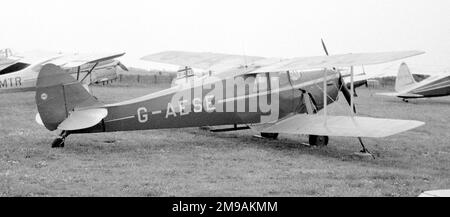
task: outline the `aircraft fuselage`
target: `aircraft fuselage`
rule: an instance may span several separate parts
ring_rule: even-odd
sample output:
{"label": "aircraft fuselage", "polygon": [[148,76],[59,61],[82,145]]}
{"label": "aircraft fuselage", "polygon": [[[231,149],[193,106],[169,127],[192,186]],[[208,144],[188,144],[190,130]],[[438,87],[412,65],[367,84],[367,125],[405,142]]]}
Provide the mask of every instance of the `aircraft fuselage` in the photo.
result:
{"label": "aircraft fuselage", "polygon": [[[104,106],[109,113],[97,126],[69,133],[80,133],[126,131],[188,127],[212,126],[238,124],[260,124],[274,122],[293,114],[308,112],[303,97],[303,93],[309,93],[313,101],[314,107],[318,110],[323,109],[323,101],[324,69],[299,72],[277,72],[253,74],[241,74],[236,76],[210,77],[204,79],[193,85],[181,86],[176,86],[165,90],[124,102]],[[329,104],[338,99],[338,72],[327,70],[326,84]]]}
{"label": "aircraft fuselage", "polygon": [[406,99],[409,98],[424,98],[439,97],[446,96],[450,95],[450,75],[445,77],[437,78],[432,78],[421,81],[423,82],[417,83],[418,87],[416,87],[409,92],[413,94],[415,95],[400,95],[397,97]]}

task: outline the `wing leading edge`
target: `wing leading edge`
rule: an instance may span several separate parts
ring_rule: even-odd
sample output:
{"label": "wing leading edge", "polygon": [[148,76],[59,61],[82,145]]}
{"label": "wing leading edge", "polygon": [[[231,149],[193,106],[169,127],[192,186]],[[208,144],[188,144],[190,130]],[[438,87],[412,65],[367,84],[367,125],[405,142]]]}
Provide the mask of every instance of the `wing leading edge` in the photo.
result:
{"label": "wing leading edge", "polygon": [[325,56],[307,57],[303,57],[295,58],[283,61],[278,63],[263,67],[249,73],[253,73],[272,72],[277,71],[300,70],[321,68],[344,67],[380,64],[384,63],[398,60],[422,54],[426,52],[420,51],[400,51],[398,52],[390,52],[368,53],[364,53],[346,54]]}
{"label": "wing leading edge", "polygon": [[354,116],[355,117],[347,116],[333,116],[313,115],[299,114],[278,122],[262,130],[262,132],[273,133],[301,134],[308,135],[336,136],[349,137],[365,137],[378,138],[385,137],[404,132],[426,124],[423,122],[412,120],[385,119],[377,118]]}
{"label": "wing leading edge", "polygon": [[75,54],[63,56],[57,59],[52,61],[53,64],[58,65],[64,68],[73,68],[87,64],[101,62],[111,60],[122,56],[126,53],[112,53],[108,54]]}

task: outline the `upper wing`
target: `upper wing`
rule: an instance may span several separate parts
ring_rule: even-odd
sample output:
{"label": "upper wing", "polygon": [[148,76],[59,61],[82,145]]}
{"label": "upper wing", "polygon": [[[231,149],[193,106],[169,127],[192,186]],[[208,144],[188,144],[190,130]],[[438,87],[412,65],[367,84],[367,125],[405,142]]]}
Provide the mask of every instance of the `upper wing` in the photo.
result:
{"label": "upper wing", "polygon": [[72,68],[88,64],[106,61],[114,59],[122,56],[126,53],[112,53],[108,54],[75,54],[65,55],[50,62],[56,65],[60,66],[64,68]]}
{"label": "upper wing", "polygon": [[424,122],[409,120],[386,119],[354,116],[355,117],[347,116],[331,116],[299,114],[280,121],[262,130],[262,132],[273,133],[279,133],[300,134],[311,135],[355,137],[373,137],[371,138],[385,137],[400,133],[424,125]]}
{"label": "upper wing", "polygon": [[145,56],[140,59],[144,60],[175,65],[182,66],[187,66],[205,70],[219,71],[242,65],[247,64],[266,59],[264,57],[236,55],[216,53],[202,52],[196,52],[174,51],[167,51],[158,53]]}
{"label": "upper wing", "polygon": [[401,51],[399,52],[391,52],[369,53],[349,54],[335,55],[325,56],[307,57],[295,58],[287,60],[274,64],[264,67],[258,69],[248,73],[257,73],[279,71],[297,70],[312,69],[321,68],[344,67],[379,64],[389,62],[406,58],[426,53],[422,51]]}

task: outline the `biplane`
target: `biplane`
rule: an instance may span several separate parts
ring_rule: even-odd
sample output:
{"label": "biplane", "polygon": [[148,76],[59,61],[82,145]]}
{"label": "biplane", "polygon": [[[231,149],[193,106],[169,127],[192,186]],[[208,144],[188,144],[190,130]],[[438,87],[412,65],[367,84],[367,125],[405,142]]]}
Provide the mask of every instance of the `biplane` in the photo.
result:
{"label": "biplane", "polygon": [[[327,145],[329,136],[362,137],[376,138],[389,136],[416,128],[424,124],[420,121],[365,117],[356,115],[352,91],[353,85],[349,91],[344,84],[342,76],[336,68],[378,64],[410,57],[424,53],[420,51],[404,51],[398,52],[364,53],[295,58],[281,61],[262,67],[251,66],[231,69],[212,76],[206,76],[202,79],[196,79],[188,85],[179,85],[157,92],[126,101],[110,104],[103,104],[88,92],[75,78],[64,72],[61,67],[53,64],[45,64],[40,71],[37,80],[35,97],[38,113],[35,120],[50,131],[60,131],[59,135],[52,143],[52,147],[64,147],[66,137],[73,134],[99,133],[125,131],[232,125],[237,130],[237,125],[244,125],[257,129],[265,138],[276,138],[280,133],[309,135],[309,145]],[[327,106],[337,100],[340,91],[349,105],[349,115],[335,116],[327,114]],[[360,138],[363,152],[368,152]],[[319,110],[324,111],[320,115]]]}
{"label": "biplane", "polygon": [[3,57],[0,57],[0,93],[22,92],[35,90],[38,74],[43,65],[51,63],[60,66],[64,71],[83,83],[85,87],[91,83],[102,82],[114,79],[118,76],[116,72],[117,67],[127,70],[125,66],[115,59],[126,54],[124,53],[98,54],[69,54],[53,53],[39,54],[13,55],[9,49],[5,49]]}
{"label": "biplane", "polygon": [[444,73],[436,75],[431,76],[419,82],[416,81],[411,73],[409,68],[406,63],[402,63],[399,68],[395,83],[395,92],[387,93],[376,93],[377,95],[392,96],[402,98],[403,102],[408,102],[408,99],[417,98],[426,98],[447,96],[450,95],[450,73]]}

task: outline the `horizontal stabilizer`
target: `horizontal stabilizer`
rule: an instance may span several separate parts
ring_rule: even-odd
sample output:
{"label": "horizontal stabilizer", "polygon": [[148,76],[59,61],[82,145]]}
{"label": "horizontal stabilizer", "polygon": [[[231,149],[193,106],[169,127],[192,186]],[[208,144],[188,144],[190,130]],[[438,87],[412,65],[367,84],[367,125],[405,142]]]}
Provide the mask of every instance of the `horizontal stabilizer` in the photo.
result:
{"label": "horizontal stabilizer", "polygon": [[301,134],[308,135],[336,136],[351,137],[367,137],[376,138],[385,137],[407,131],[420,126],[424,125],[424,122],[409,120],[385,119],[354,116],[355,117],[347,116],[335,116],[311,115],[299,114],[278,122],[273,125],[262,130],[262,132],[273,133]]}
{"label": "horizontal stabilizer", "polygon": [[80,110],[72,112],[64,121],[59,124],[58,129],[68,131],[84,129],[94,126],[99,123],[102,119],[106,117],[108,113],[106,108],[96,108],[92,109]]}

